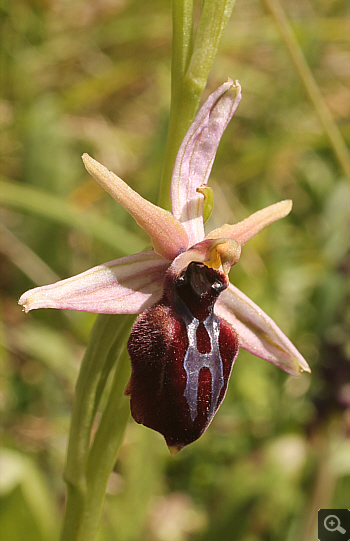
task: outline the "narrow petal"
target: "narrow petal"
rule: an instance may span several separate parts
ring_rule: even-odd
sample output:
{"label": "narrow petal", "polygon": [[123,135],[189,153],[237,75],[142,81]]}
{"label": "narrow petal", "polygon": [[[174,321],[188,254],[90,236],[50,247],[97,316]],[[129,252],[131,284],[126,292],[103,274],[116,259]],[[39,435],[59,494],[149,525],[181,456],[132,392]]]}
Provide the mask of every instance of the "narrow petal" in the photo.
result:
{"label": "narrow petal", "polygon": [[154,250],[160,255],[167,259],[171,260],[188,247],[188,240],[186,232],[183,226],[173,217],[171,213],[157,206],[146,200],[131,188],[122,180],[116,175],[87,154],[85,154],[81,157],[87,170],[102,187],[131,214],[138,224],[148,233],[151,238]]}
{"label": "narrow petal", "polygon": [[190,246],[204,239],[203,215],[203,195],[196,190],[207,183],[219,143],[223,133],[234,113],[241,98],[241,88],[238,81],[229,80],[212,93],[199,111],[191,125],[179,149],[174,166],[171,185],[171,192],[172,212],[175,218],[183,224],[187,232]]}
{"label": "narrow petal", "polygon": [[98,266],[73,277],[48,285],[30,290],[23,294],[18,303],[24,307],[25,312],[39,308],[52,308],[84,311],[96,313],[123,314],[138,314],[159,300],[162,294],[164,275],[170,263],[153,251],[149,251],[124,257]]}
{"label": "narrow petal", "polygon": [[267,226],[288,215],[292,208],[292,200],[285,200],[269,206],[253,214],[244,220],[233,225],[226,224],[219,228],[210,232],[206,238],[212,239],[217,238],[230,238],[235,240],[242,246]]}
{"label": "narrow petal", "polygon": [[222,293],[216,304],[216,311],[217,315],[227,321],[235,330],[239,336],[240,346],[256,356],[260,357],[277,366],[288,373],[293,376],[299,376],[302,370],[310,372],[308,364],[295,347],[269,316],[262,311],[259,307],[239,290],[231,284],[230,284],[227,290]]}

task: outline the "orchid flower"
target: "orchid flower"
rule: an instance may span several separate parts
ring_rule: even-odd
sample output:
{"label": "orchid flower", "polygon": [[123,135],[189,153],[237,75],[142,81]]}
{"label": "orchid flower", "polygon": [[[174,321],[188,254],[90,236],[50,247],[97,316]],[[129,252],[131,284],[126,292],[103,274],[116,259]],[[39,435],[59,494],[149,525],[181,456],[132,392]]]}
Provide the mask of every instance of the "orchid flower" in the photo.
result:
{"label": "orchid flower", "polygon": [[220,140],[241,99],[241,86],[229,80],[210,95],[195,117],[178,151],[171,182],[171,213],[145,200],[112,172],[86,154],[82,158],[87,171],[128,211],[152,239],[153,250],[124,257],[98,266],[71,278],[31,290],[22,295],[18,303],[27,311],[38,308],[56,308],[108,314],[138,314],[127,345],[132,367],[131,377],[125,393],[131,396],[131,411],[135,420],[162,433],[171,451],[176,452],[199,437],[207,429],[224,397],[233,364],[241,347],[277,366],[293,376],[299,376],[302,370],[310,371],[308,364],[289,340],[271,319],[260,308],[229,282],[228,272],[239,260],[242,246],[265,227],[288,214],[293,204],[289,199],[267,207],[235,225],[225,225],[204,235],[203,209],[210,190],[206,185]]}

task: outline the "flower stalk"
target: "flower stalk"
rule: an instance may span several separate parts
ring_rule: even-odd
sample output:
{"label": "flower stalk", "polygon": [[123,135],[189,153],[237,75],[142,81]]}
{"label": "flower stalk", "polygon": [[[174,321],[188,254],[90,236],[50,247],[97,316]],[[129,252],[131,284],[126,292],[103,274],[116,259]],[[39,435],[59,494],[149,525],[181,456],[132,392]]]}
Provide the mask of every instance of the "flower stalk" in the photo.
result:
{"label": "flower stalk", "polygon": [[[66,510],[61,537],[62,541],[89,541],[95,539],[102,510],[108,478],[114,466],[129,416],[129,400],[123,394],[130,372],[130,367],[125,345],[131,323],[130,316],[99,315],[95,323],[81,367],[78,379],[73,409],[66,465],[64,476],[67,486]],[[204,3],[195,43],[193,39],[193,0],[173,0],[172,6],[173,22],[172,93],[168,136],[159,202],[163,208],[170,209],[169,186],[176,154],[183,138],[194,116],[221,38],[232,11],[234,0],[217,0]],[[96,433],[91,444],[91,433],[96,412],[109,375],[114,367],[115,373],[105,408]],[[87,169],[90,162],[86,157]]]}
{"label": "flower stalk", "polygon": [[193,0],[172,0],[173,34],[171,94],[171,102],[167,142],[158,202],[161,207],[170,209],[169,188],[174,162],[181,143],[196,113],[211,68],[216,55],[223,35],[231,15],[235,0],[212,0],[203,4],[196,34],[194,37],[193,20]]}
{"label": "flower stalk", "polygon": [[[133,318],[114,315],[99,315],[93,328],[88,346],[79,373],[72,415],[68,449],[64,477],[67,487],[66,511],[61,536],[62,541],[87,541],[94,540],[102,510],[108,477],[114,466],[130,413],[128,400],[122,394],[130,374],[130,369],[125,347],[126,340]],[[91,433],[98,406],[109,375],[114,367],[115,371],[108,399],[92,444]]]}

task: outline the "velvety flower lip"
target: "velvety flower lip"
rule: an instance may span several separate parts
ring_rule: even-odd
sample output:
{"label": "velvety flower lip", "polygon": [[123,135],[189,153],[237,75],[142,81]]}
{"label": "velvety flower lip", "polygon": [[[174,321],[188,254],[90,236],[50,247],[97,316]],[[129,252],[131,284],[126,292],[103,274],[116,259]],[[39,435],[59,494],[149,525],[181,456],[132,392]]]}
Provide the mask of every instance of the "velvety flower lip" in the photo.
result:
{"label": "velvety flower lip", "polygon": [[[137,338],[137,328],[151,329],[159,343],[148,342],[148,357],[167,349],[169,362],[174,363],[172,377],[178,377],[183,411],[193,433],[190,440],[194,441],[207,427],[224,397],[230,372],[238,351],[237,342],[243,348],[277,366],[293,376],[310,369],[306,361],[274,322],[253,302],[228,281],[228,272],[239,260],[243,245],[268,225],[288,215],[292,207],[291,200],[282,201],[259,211],[237,224],[227,224],[205,235],[203,221],[203,204],[206,185],[221,137],[241,98],[240,84],[229,79],[210,96],[199,111],[180,146],[174,167],[171,184],[171,213],[145,200],[117,176],[87,154],[83,154],[83,162],[88,172],[128,211],[151,238],[153,250],[128,256],[100,265],[71,278],[49,285],[32,289],[22,295],[19,301],[25,311],[40,308],[55,308],[115,314],[140,314],[132,332],[133,340],[129,347],[137,365],[140,360],[142,373],[144,343]],[[137,396],[130,391],[136,420],[158,430],[151,413],[148,421]],[[185,375],[176,348],[182,351],[187,340],[191,341],[187,348],[198,348],[198,360],[183,351],[183,362],[187,364],[187,386],[183,387]],[[180,441],[182,436],[167,433],[169,427],[158,428],[166,437],[168,445],[180,449],[191,441]],[[205,414],[200,424],[195,416],[197,400],[203,410],[211,412],[209,417]],[[221,358],[221,376],[217,371],[214,361],[205,360],[213,357],[214,349]],[[193,384],[191,363],[195,363],[196,380],[201,389],[191,390]],[[134,374],[135,385],[145,394],[144,381]],[[168,334],[175,348],[170,356],[165,338]],[[184,337],[180,341],[174,338],[175,329]],[[208,381],[209,372],[216,373],[215,380]],[[184,428],[174,416],[180,433]],[[217,385],[215,397],[210,387]],[[189,287],[190,296],[182,297]],[[150,385],[161,385],[153,380]],[[190,404],[191,418],[187,411]],[[203,370],[198,366],[199,358]]]}

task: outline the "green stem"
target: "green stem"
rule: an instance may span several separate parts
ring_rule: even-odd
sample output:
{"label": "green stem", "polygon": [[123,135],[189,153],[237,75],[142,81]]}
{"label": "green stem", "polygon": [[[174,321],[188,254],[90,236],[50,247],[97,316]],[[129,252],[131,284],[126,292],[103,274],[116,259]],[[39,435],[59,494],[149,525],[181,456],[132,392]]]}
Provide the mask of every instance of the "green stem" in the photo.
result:
{"label": "green stem", "polygon": [[114,376],[110,394],[90,451],[86,471],[86,491],[84,495],[83,505],[78,509],[80,514],[79,528],[77,528],[74,520],[63,532],[62,540],[67,541],[93,541],[97,533],[99,523],[102,512],[108,479],[117,459],[118,452],[123,439],[125,430],[130,414],[129,398],[122,396],[130,374],[130,363],[125,348],[125,340],[122,345],[123,352],[119,360]]}
{"label": "green stem", "polygon": [[191,57],[193,49],[193,0],[172,0],[172,7],[173,36],[172,41],[172,74],[172,85],[176,92],[176,82],[182,79],[188,67]]}
{"label": "green stem", "polygon": [[202,10],[195,40],[193,45],[192,12],[194,2],[187,0],[173,0],[172,6],[173,12],[173,44],[172,65],[171,104],[167,142],[161,183],[158,204],[168,209],[170,208],[170,198],[169,189],[173,167],[179,147],[197,111],[201,95],[205,87],[207,79],[225,29],[229,20],[235,0],[217,0],[205,1]]}
{"label": "green stem", "polygon": [[186,74],[186,78],[190,81],[192,86],[196,86],[201,94],[205,86],[209,73],[218,50],[218,48],[231,15],[235,0],[224,0],[208,1],[204,2],[196,37],[195,44],[189,67]]}
{"label": "green stem", "polygon": [[[132,318],[123,316],[99,315],[93,328],[88,346],[81,366],[77,383],[73,409],[66,465],[64,475],[67,486],[67,498],[66,511],[61,538],[65,541],[75,541],[79,539],[80,533],[86,520],[86,510],[90,497],[87,476],[88,463],[90,452],[91,431],[98,403],[109,372],[113,368],[112,358],[116,362],[120,348],[120,341],[128,332]],[[120,427],[124,426],[122,421]],[[125,344],[123,339],[123,348]],[[121,390],[119,398],[122,394]]]}
{"label": "green stem", "polygon": [[124,350],[119,361],[114,377],[113,383],[107,404],[102,417],[89,455],[87,471],[88,494],[87,495],[87,518],[82,528],[82,532],[81,541],[94,540],[93,529],[97,527],[102,512],[105,492],[110,474],[113,469],[116,462],[119,450],[130,415],[130,400],[123,393],[130,376],[130,361],[124,344]]}
{"label": "green stem", "polygon": [[284,11],[278,0],[264,0],[265,5],[273,17],[299,77],[326,133],[337,157],[338,161],[346,176],[350,179],[350,155],[341,133],[333,119],[325,103],[320,90],[308,65],[301,48],[294,34]]}

